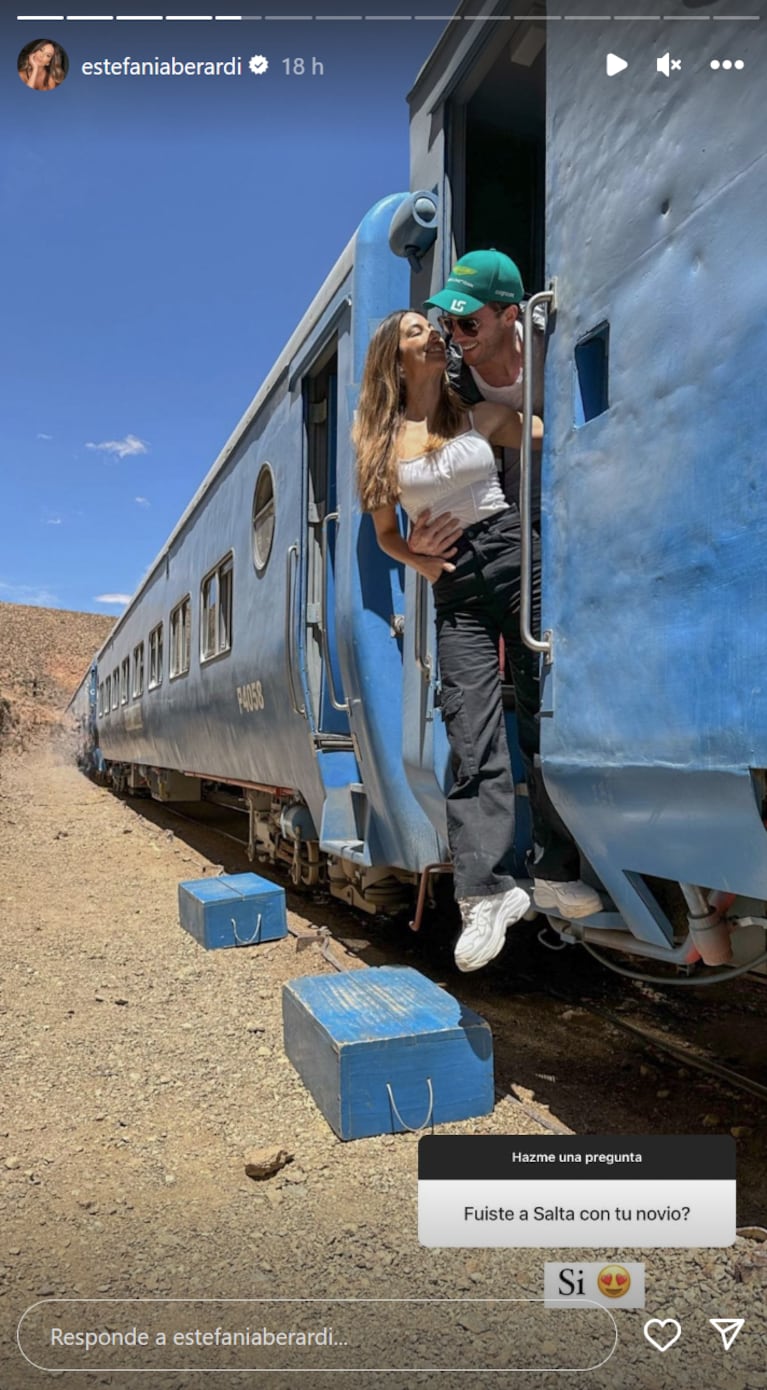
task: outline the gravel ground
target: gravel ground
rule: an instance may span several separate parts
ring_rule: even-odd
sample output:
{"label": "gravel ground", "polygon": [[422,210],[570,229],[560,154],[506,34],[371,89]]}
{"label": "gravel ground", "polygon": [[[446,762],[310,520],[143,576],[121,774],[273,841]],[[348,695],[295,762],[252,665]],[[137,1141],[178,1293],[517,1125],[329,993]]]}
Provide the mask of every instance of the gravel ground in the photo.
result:
{"label": "gravel ground", "polygon": [[[571,1259],[569,1251],[429,1250],[417,1244],[416,1136],[387,1136],[345,1144],[336,1139],[283,1053],[279,991],[286,980],[331,971],[315,945],[298,951],[293,937],[249,951],[204,952],[177,924],[176,883],[216,871],[212,861],[78,773],[43,743],[21,757],[16,740],[0,764],[0,892],[3,932],[0,1058],[5,1102],[0,1127],[0,1203],[2,1207],[0,1384],[4,1390],[39,1390],[51,1376],[24,1361],[14,1342],[16,1326],[29,1305],[40,1299],[179,1299],[324,1298],[469,1300],[541,1298],[543,1260]],[[727,1385],[730,1390],[767,1390],[764,1244],[740,1238],[731,1250],[629,1251],[648,1268],[647,1312],[615,1312],[621,1346],[612,1361],[582,1378],[595,1390],[621,1383],[642,1390]],[[394,1303],[375,1309],[365,1335],[397,1366],[412,1336],[442,1355],[455,1329],[513,1365],[531,1352],[556,1363],[559,1344],[567,1342],[565,1364],[597,1365],[614,1343],[606,1317],[571,1326],[572,1313],[533,1314],[522,1326],[512,1305],[499,1329],[497,1307],[476,1302],[434,1309]],[[274,1374],[264,1380],[270,1390],[341,1386],[384,1387],[498,1385],[498,1377],[462,1373]],[[109,1369],[71,1372],[64,1383],[74,1390],[101,1384],[144,1390],[150,1384],[176,1390],[203,1383],[194,1370],[120,1374],[97,1352],[85,1364]],[[454,1133],[542,1133],[544,1128],[504,1095],[490,1117],[443,1128]],[[248,1153],[261,1146],[281,1146],[294,1159],[269,1179],[255,1182],[244,1174]],[[143,1328],[161,1314],[165,1328],[202,1325],[201,1309],[143,1304],[131,1318]],[[681,1318],[684,1336],[662,1357],[641,1336],[647,1316]],[[720,1350],[707,1318],[745,1317],[747,1327],[728,1356]],[[504,1377],[503,1385],[561,1386],[563,1377],[528,1373]],[[86,1326],[124,1326],[115,1304],[91,1310]],[[218,1351],[213,1361],[181,1361],[170,1352],[162,1365],[240,1365]],[[233,1317],[232,1309],[207,1308],[205,1326]],[[235,1386],[256,1384],[255,1375],[233,1371]],[[25,1349],[33,1356],[34,1324],[30,1314]],[[244,1325],[260,1325],[252,1308]],[[620,1251],[588,1253],[607,1260]]]}

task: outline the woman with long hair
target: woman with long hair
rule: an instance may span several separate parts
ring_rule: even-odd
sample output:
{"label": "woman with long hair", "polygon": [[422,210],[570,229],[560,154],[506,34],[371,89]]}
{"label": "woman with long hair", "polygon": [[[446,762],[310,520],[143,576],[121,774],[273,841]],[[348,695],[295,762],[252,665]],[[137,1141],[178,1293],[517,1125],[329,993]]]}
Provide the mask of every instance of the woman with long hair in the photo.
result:
{"label": "woman with long hair", "polygon": [[65,79],[67,70],[66,58],[60,45],[49,39],[38,39],[28,44],[22,49],[18,59],[18,72],[21,79],[29,87],[36,90],[53,90]]}
{"label": "woman with long hair", "polygon": [[[379,546],[396,561],[413,567],[433,584],[441,684],[441,709],[450,742],[454,780],[447,799],[447,823],[462,930],[454,955],[459,969],[469,971],[489,963],[503,948],[506,930],[530,909],[530,897],[511,877],[514,840],[514,787],[505,730],[498,658],[499,637],[519,646],[520,525],[518,509],[508,505],[500,485],[493,445],[520,448],[522,416],[503,405],[483,401],[469,412],[448,382],[446,348],[438,331],[418,311],[398,310],[383,321],[372,338],[365,365],[353,434],[357,455],[359,493],[363,509],[372,513]],[[442,555],[412,553],[399,528],[396,508],[400,502],[412,522],[428,508],[432,521],[441,517],[449,544]],[[534,446],[540,446],[542,423],[533,419]]]}

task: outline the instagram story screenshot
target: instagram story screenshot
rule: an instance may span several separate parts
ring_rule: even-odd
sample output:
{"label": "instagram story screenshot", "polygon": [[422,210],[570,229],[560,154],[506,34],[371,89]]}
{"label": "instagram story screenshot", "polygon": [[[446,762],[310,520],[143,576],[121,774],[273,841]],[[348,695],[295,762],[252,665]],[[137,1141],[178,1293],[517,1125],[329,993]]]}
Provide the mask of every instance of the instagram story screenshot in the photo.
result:
{"label": "instagram story screenshot", "polygon": [[203,1],[32,7],[2,14],[3,507],[0,511],[0,1377],[1,1390],[242,1386],[254,1390],[538,1390],[573,1384],[596,1390],[767,1390],[767,291],[763,106],[767,50],[761,0],[439,0],[250,0],[219,14]]}

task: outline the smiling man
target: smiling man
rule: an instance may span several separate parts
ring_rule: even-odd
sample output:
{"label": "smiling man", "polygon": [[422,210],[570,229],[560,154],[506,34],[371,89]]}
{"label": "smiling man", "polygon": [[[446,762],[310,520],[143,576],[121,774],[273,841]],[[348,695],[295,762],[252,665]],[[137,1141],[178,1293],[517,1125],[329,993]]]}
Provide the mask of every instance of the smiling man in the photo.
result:
{"label": "smiling man", "polygon": [[[519,269],[510,257],[494,249],[467,253],[453,268],[443,290],[427,301],[427,306],[441,309],[440,322],[449,342],[449,376],[462,398],[469,406],[485,399],[521,411],[523,406],[523,335],[520,304],[525,295]],[[533,369],[533,413],[543,415],[543,383],[546,317],[542,306],[534,314]],[[519,496],[519,453],[506,450],[503,468],[503,486],[508,501],[516,506]],[[533,526],[538,531],[540,514],[540,455],[534,458],[532,485]]]}
{"label": "smiling man", "polygon": [[[427,301],[428,305],[440,309],[442,325],[466,366],[473,380],[477,398],[491,399],[496,392],[504,392],[503,403],[521,410],[522,400],[522,329],[519,317],[524,292],[520,273],[514,261],[495,249],[467,253],[454,267],[443,290]],[[542,405],[543,336],[536,353],[534,394],[540,398],[535,403],[537,409]],[[465,372],[462,385],[468,385]]]}

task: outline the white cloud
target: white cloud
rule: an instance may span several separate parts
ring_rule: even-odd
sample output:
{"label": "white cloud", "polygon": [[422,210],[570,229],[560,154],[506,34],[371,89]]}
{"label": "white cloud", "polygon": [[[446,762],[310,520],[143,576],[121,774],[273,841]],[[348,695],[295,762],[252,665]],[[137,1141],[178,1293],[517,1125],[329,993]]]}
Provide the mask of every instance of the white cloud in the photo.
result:
{"label": "white cloud", "polygon": [[14,584],[0,581],[0,600],[10,603],[43,607],[58,607],[60,602],[57,595],[42,586],[34,586]]}
{"label": "white cloud", "polygon": [[128,433],[123,440],[104,441],[99,443],[87,442],[85,447],[117,456],[121,459],[126,457],[144,454],[148,451],[148,444],[134,435]]}
{"label": "white cloud", "polygon": [[53,526],[58,526],[62,524],[62,518],[58,517],[51,517],[46,520],[46,524]]}
{"label": "white cloud", "polygon": [[118,593],[109,593],[96,596],[93,601],[97,603],[101,603],[113,605],[117,604],[126,605],[130,602],[131,595]]}
{"label": "white cloud", "polygon": [[49,434],[41,432],[38,432],[35,438],[48,441],[52,440],[53,436]]}
{"label": "white cloud", "polygon": [[140,496],[136,496],[134,500],[140,506],[146,508],[150,507],[151,504],[147,498]]}

